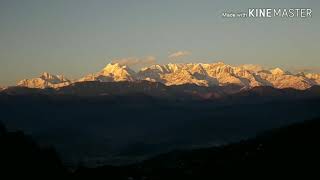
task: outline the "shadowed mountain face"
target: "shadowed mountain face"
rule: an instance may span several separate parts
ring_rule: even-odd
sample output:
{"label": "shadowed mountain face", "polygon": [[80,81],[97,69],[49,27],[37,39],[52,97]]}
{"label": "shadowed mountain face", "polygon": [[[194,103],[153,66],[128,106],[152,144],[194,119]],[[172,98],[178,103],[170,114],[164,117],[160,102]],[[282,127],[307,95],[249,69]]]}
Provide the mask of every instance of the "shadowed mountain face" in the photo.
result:
{"label": "shadowed mountain face", "polygon": [[320,96],[320,86],[313,86],[305,90],[301,90],[290,88],[281,89],[268,86],[262,86],[245,89],[241,86],[233,84],[222,86],[209,86],[211,87],[198,86],[194,84],[187,84],[167,86],[161,83],[141,80],[143,81],[136,81],[132,82],[128,81],[114,82],[101,82],[97,81],[81,82],[58,88],[47,88],[43,89],[39,88],[30,88],[18,86],[4,89],[0,94],[15,95],[51,95],[86,96],[107,96],[122,95],[128,96],[138,94],[145,95],[161,99],[196,100],[204,100],[223,99],[227,97],[238,96],[249,96],[247,95],[284,98],[295,98],[316,97]]}
{"label": "shadowed mountain face", "polygon": [[[73,165],[80,163],[90,166],[94,166],[102,164],[126,164],[142,160],[153,156],[157,154],[177,149],[187,149],[225,144],[249,137],[265,130],[320,116],[318,108],[320,104],[319,94],[319,88],[315,86],[303,91],[291,89],[276,89],[269,87],[258,87],[250,90],[232,94],[224,93],[235,87],[224,89],[209,87],[200,87],[192,85],[174,86],[167,87],[160,83],[141,81],[140,83],[134,82],[121,82],[113,83],[88,82],[76,84],[58,89],[31,89],[18,87],[6,89],[0,96],[0,103],[1,119],[11,130],[20,129],[33,136],[39,143],[53,145],[62,156],[64,162]],[[216,96],[204,96],[211,93]]]}
{"label": "shadowed mountain face", "polygon": [[287,178],[313,178],[317,179],[319,177],[317,164],[320,159],[319,151],[320,147],[319,141],[320,119],[313,120],[295,124],[284,128],[280,128],[264,133],[260,133],[257,137],[218,147],[205,148],[190,150],[175,151],[157,156],[139,163],[125,166],[103,166],[94,168],[78,167],[72,172],[63,167],[55,152],[51,149],[41,148],[21,132],[7,132],[3,125],[0,123],[0,155],[1,159],[0,163],[1,177],[19,178],[23,174],[23,178],[61,179],[59,178],[78,179],[111,179],[115,180],[136,179],[143,179],[154,180],[167,179],[171,180],[182,179],[186,179],[193,180],[201,178],[218,179],[241,178],[255,178],[259,177],[268,178],[274,178],[278,177]]}

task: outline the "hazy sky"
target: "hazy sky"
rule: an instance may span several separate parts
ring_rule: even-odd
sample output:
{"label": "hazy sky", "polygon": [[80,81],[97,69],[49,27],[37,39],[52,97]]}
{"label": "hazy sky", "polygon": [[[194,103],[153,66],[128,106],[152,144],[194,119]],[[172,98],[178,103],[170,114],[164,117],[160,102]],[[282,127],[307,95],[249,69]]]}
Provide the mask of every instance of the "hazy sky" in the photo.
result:
{"label": "hazy sky", "polygon": [[[171,62],[208,62],[223,61],[230,64],[260,64],[270,67],[278,66],[289,69],[295,68],[320,69],[320,34],[320,0],[314,0],[241,0],[223,0],[219,1],[211,0],[0,0],[0,85],[13,85],[20,79],[34,77],[45,71],[55,74],[63,74],[71,78],[77,78],[85,74],[98,71],[114,59],[129,60],[146,64],[151,61],[155,61],[160,64]],[[292,19],[271,18],[267,19],[228,19],[220,17],[223,11],[245,11],[249,8],[312,8],[313,18],[302,19],[298,18]]]}

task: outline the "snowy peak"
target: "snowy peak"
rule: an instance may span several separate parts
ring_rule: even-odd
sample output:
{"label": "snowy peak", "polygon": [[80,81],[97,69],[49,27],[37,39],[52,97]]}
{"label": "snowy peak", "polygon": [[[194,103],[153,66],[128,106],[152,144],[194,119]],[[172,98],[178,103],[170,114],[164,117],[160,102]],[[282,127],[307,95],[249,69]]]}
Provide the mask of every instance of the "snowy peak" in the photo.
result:
{"label": "snowy peak", "polygon": [[320,74],[293,74],[282,69],[278,68],[267,70],[258,65],[247,65],[233,66],[220,62],[215,63],[206,63],[171,63],[163,65],[154,65],[140,69],[140,71],[136,72],[129,68],[128,66],[117,63],[108,63],[103,69],[96,73],[90,74],[83,77],[78,80],[72,82],[63,76],[59,75],[52,75],[46,72],[38,78],[22,80],[17,85],[33,88],[57,88],[70,85],[73,82],[97,81],[102,82],[138,81],[143,80],[162,83],[168,86],[174,85],[193,84],[200,86],[220,86],[235,85],[247,89],[262,86],[270,86],[276,88],[283,88],[306,89],[316,85],[320,85]]}
{"label": "snowy peak", "polygon": [[287,73],[283,70],[282,69],[277,67],[277,68],[270,70],[271,74],[276,75],[286,75]]}
{"label": "snowy peak", "polygon": [[132,81],[137,80],[136,77],[136,72],[129,68],[128,66],[119,64],[120,63],[108,63],[100,72],[96,73],[87,75],[82,78],[78,80],[79,82],[88,81],[92,81],[109,82],[128,81]]}
{"label": "snowy peak", "polygon": [[47,79],[52,79],[53,77],[53,75],[52,75],[47,72],[43,72],[40,77],[40,78]]}
{"label": "snowy peak", "polygon": [[231,85],[237,85],[246,88],[251,88],[259,86],[271,86],[277,88],[285,88],[306,89],[314,85],[319,85],[320,77],[311,74],[306,76],[294,75],[284,70],[277,68],[270,70],[264,70],[260,65],[246,65],[234,66],[226,64],[222,62],[216,62],[218,63],[207,64],[199,63],[195,64],[191,63],[185,64],[179,64],[155,65],[141,69],[138,73],[141,79],[161,82],[167,85],[194,84],[201,86],[209,86],[216,85],[220,86]]}
{"label": "snowy peak", "polygon": [[125,65],[121,65],[118,63],[110,63],[106,65],[102,70],[102,72],[108,72],[112,73],[117,71],[127,69],[127,66]]}
{"label": "snowy peak", "polygon": [[18,86],[20,86],[32,88],[42,88],[40,89],[49,88],[57,88],[69,85],[71,84],[71,81],[61,75],[53,75],[46,72],[43,73],[39,76],[41,77],[30,79],[25,79],[19,82],[18,81]]}
{"label": "snowy peak", "polygon": [[105,76],[111,77],[114,81],[132,81],[135,79],[135,75],[136,73],[127,66],[125,65],[121,65],[118,63],[110,63],[104,68],[103,69],[100,73],[100,75]]}
{"label": "snowy peak", "polygon": [[309,73],[304,76],[307,78],[315,84],[316,84],[320,85],[320,74],[315,74]]}
{"label": "snowy peak", "polygon": [[163,65],[154,65],[147,68],[145,68],[141,69],[138,73],[138,77],[139,79],[152,81],[161,82],[167,85],[172,85],[191,84],[195,84],[201,86],[208,86],[211,82],[210,78],[208,77],[206,72],[203,68],[201,64],[177,64],[169,63],[171,64]]}
{"label": "snowy peak", "polygon": [[65,82],[66,82],[70,81],[62,75],[54,75],[47,73],[49,72],[45,72],[38,78],[40,78],[53,84],[57,84]]}

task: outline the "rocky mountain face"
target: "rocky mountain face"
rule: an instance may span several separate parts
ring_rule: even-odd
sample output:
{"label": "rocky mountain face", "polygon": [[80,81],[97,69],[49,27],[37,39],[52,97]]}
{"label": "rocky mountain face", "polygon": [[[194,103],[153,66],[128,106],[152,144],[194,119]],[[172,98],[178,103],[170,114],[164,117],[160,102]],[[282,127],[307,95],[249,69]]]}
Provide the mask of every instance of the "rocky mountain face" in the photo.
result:
{"label": "rocky mountain face", "polygon": [[302,90],[307,89],[315,85],[320,85],[320,74],[303,74],[305,73],[293,74],[278,68],[267,70],[263,69],[259,66],[249,65],[233,66],[220,62],[216,63],[208,64],[199,63],[177,64],[155,65],[144,68],[137,72],[134,71],[127,66],[116,63],[109,64],[99,72],[92,74],[90,74],[72,82],[62,76],[57,76],[44,73],[41,77],[28,80],[23,80],[18,83],[18,86],[21,86],[33,88],[58,88],[70,85],[71,83],[92,81],[107,82],[129,81],[130,82],[143,80],[162,83],[168,86],[177,85],[192,84],[206,87],[235,85],[243,88],[244,89],[250,89],[254,87],[265,86],[269,86],[280,89],[287,88],[292,88]]}

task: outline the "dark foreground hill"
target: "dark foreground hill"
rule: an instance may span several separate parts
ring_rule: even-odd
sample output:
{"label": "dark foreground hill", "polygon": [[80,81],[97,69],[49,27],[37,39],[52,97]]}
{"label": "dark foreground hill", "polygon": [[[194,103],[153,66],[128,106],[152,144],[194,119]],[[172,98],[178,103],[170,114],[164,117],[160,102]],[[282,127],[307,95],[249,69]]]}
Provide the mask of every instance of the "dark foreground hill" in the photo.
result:
{"label": "dark foreground hill", "polygon": [[67,175],[67,172],[59,158],[54,149],[46,147],[47,148],[41,147],[34,142],[31,138],[27,136],[22,132],[7,132],[6,128],[0,122],[0,179],[5,179],[26,178],[31,177],[45,179],[51,179],[63,177]]}
{"label": "dark foreground hill", "polygon": [[18,87],[7,89],[0,94],[0,120],[12,131],[21,130],[34,137],[38,143],[53,146],[60,154],[64,163],[74,166],[80,163],[87,166],[116,165],[132,164],[147,159],[156,155],[179,149],[188,149],[208,147],[235,142],[245,138],[251,137],[266,130],[280,127],[305,120],[320,117],[320,87],[316,86],[303,91],[291,89],[277,89],[270,87],[258,87],[250,90],[224,96],[227,89],[198,87],[193,85],[175,86],[165,86],[159,83],[141,81],[137,82],[106,83],[90,82],[74,84],[70,86],[55,90],[51,89],[31,89]]}
{"label": "dark foreground hill", "polygon": [[251,178],[260,179],[273,178],[271,179],[284,178],[292,178],[315,179],[319,178],[318,169],[320,146],[319,138],[320,136],[320,119],[317,119],[292,125],[284,128],[276,129],[260,135],[255,138],[224,146],[184,151],[176,151],[158,156],[140,163],[126,166],[105,166],[97,168],[87,168],[81,167],[72,172],[68,172],[61,164],[54,151],[40,148],[31,140],[21,132],[9,133],[1,126],[0,133],[0,165],[0,178],[8,177],[13,178],[18,176],[48,179],[58,179],[62,178],[75,179],[100,179],[121,180],[136,179],[153,180],[206,179]]}
{"label": "dark foreground hill", "polygon": [[307,121],[284,128],[276,129],[267,133],[260,135],[253,139],[241,141],[241,142],[220,147],[217,147],[187,151],[177,151],[161,155],[138,164],[122,167],[115,167],[107,166],[93,169],[85,168],[80,169],[73,175],[77,178],[95,178],[104,179],[148,179],[152,180],[169,179],[192,179],[196,180],[201,179],[211,179],[240,178],[248,177],[258,179],[270,178],[274,179],[281,178],[319,178],[320,146],[319,137],[320,139],[320,118],[315,120]]}

